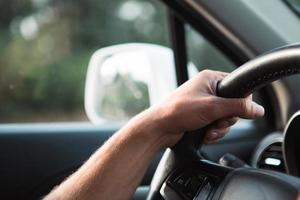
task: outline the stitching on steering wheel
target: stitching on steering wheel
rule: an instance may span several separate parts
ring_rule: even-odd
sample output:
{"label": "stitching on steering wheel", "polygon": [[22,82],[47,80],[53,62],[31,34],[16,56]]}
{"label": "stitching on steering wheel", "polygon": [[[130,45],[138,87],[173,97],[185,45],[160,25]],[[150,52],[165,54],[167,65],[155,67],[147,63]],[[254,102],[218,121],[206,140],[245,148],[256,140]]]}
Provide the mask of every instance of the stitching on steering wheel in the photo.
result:
{"label": "stitching on steering wheel", "polygon": [[263,76],[259,76],[256,80],[251,81],[251,83],[247,83],[246,86],[245,86],[240,89],[244,92],[247,91],[257,85],[259,85],[264,82],[267,81],[276,79],[283,76],[294,74],[300,71],[300,69],[296,68],[290,68],[283,70],[270,73]]}

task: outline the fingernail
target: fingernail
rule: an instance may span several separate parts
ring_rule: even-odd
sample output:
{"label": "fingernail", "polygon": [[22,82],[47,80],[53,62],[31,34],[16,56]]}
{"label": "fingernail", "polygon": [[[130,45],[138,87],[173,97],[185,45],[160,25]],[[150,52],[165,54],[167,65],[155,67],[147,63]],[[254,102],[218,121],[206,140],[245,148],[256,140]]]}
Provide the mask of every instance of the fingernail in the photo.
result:
{"label": "fingernail", "polygon": [[253,105],[255,109],[255,116],[258,117],[262,117],[263,116],[265,112],[264,107],[254,102],[253,101]]}
{"label": "fingernail", "polygon": [[212,132],[207,136],[207,140],[212,141],[217,139],[219,134],[216,132]]}

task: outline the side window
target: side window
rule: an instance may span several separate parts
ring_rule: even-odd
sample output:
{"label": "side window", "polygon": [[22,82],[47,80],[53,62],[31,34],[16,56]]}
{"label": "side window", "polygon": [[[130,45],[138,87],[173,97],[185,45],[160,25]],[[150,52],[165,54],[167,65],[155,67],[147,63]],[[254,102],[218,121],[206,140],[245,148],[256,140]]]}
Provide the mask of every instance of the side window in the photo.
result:
{"label": "side window", "polygon": [[[115,0],[111,1],[77,0],[72,1],[66,0],[10,0],[0,2],[0,123],[39,122],[64,121],[86,121],[87,117],[84,111],[84,90],[86,71],[90,57],[95,50],[111,45],[130,42],[143,42],[167,45],[167,33],[166,16],[164,7],[159,1],[139,0]],[[108,101],[113,97],[106,97]]]}
{"label": "side window", "polygon": [[[114,46],[106,51],[111,53],[113,48],[117,48],[114,54],[106,54],[103,52],[98,52],[95,56],[95,61],[91,61],[92,65],[91,72],[88,76],[93,84],[90,85],[93,91],[88,93],[86,103],[87,113],[90,119],[96,123],[126,121],[152,104],[161,100],[168,94],[176,88],[175,72],[172,51],[169,49],[164,49],[156,47],[153,51],[158,55],[152,55],[150,49],[154,48],[144,44],[144,47],[127,47],[125,51],[123,45]],[[187,25],[186,26],[187,45],[189,62],[188,69],[190,77],[204,69],[209,69],[229,72],[233,70],[234,66],[217,48],[212,45],[200,34]],[[163,62],[164,59],[170,62]],[[172,81],[172,74],[174,80]]]}
{"label": "side window", "polygon": [[230,72],[235,69],[235,65],[226,57],[214,46],[206,39],[200,34],[190,26],[186,26],[186,32],[188,55],[189,61],[191,62],[197,67],[198,71],[205,69],[217,70],[226,72]]}

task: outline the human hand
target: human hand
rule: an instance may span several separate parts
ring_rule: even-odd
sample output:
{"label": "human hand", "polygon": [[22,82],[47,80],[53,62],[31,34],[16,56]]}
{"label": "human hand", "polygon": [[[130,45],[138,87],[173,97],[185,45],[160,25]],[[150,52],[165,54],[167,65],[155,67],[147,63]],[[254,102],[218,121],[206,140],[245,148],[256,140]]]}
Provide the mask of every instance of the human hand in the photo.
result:
{"label": "human hand", "polygon": [[206,143],[211,143],[216,141],[225,135],[229,130],[230,126],[237,122],[238,118],[243,118],[252,119],[264,116],[264,108],[253,101],[251,95],[245,98],[235,99],[216,97],[216,90],[217,82],[225,77],[227,73],[215,71],[205,70],[196,75],[195,77],[185,83],[176,90],[161,104],[154,108],[156,114],[160,119],[160,128],[162,133],[168,137],[163,137],[165,145],[169,147],[175,145],[183,135],[184,132],[192,131],[209,125],[205,140]]}

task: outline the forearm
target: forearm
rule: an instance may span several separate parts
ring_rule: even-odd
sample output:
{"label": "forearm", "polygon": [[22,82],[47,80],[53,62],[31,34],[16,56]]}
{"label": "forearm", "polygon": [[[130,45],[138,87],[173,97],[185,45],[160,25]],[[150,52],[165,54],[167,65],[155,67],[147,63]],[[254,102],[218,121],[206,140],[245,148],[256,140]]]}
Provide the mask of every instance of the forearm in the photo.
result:
{"label": "forearm", "polygon": [[218,138],[223,137],[230,127],[236,120],[232,121],[232,117],[254,118],[263,116],[265,110],[250,99],[252,97],[241,99],[227,99],[214,96],[217,82],[223,78],[226,74],[219,72],[203,71],[173,92],[165,102],[149,109],[140,114],[132,120],[123,128],[105,143],[81,168],[46,197],[46,200],[59,199],[80,199],[91,200],[95,199],[102,200],[126,200],[130,198],[141,180],[149,164],[156,152],[165,147],[172,147],[177,143],[184,133],[201,128],[210,124],[206,137],[207,142],[216,141]]}
{"label": "forearm", "polygon": [[152,115],[146,112],[153,112],[149,110],[137,116],[122,129],[113,136],[98,150],[91,157],[81,168],[45,198],[46,200],[55,199],[108,199],[112,200],[117,199],[130,199],[141,180],[149,164],[156,152],[160,150],[164,145],[163,138],[155,126],[156,126],[155,117],[148,117]]}

